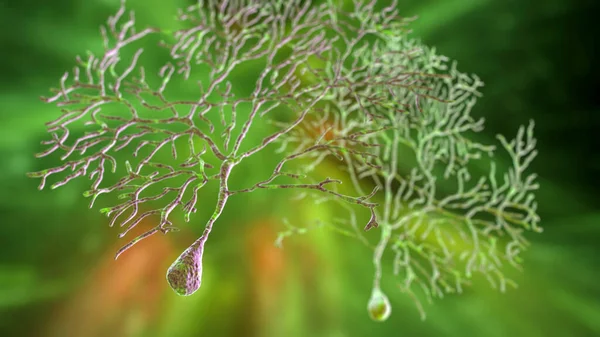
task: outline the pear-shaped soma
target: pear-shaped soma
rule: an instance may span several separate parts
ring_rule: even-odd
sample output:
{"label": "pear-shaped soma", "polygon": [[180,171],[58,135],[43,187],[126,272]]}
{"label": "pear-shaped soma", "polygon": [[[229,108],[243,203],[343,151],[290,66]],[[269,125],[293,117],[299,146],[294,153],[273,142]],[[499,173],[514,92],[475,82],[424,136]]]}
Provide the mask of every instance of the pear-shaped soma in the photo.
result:
{"label": "pear-shaped soma", "polygon": [[391,314],[391,305],[387,296],[378,288],[374,288],[371,297],[368,303],[368,312],[371,319],[375,321],[382,322],[388,319]]}
{"label": "pear-shaped soma", "polygon": [[202,262],[203,248],[205,240],[201,238],[185,250],[173,263],[168,269],[166,277],[169,284],[174,291],[179,295],[188,296],[196,292],[201,287],[202,269]]}

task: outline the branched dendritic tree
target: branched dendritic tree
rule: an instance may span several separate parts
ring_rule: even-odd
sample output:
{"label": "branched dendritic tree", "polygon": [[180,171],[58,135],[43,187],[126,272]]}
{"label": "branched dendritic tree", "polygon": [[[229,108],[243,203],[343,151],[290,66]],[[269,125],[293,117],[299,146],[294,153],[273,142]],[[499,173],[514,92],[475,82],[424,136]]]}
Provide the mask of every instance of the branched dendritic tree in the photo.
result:
{"label": "branched dendritic tree", "polygon": [[[395,2],[385,6],[358,0],[342,5],[332,0],[316,5],[310,1],[202,0],[178,13],[179,31],[136,27],[133,11],[127,16],[124,1],[102,30],[104,52],[77,58],[77,66],[62,77],[59,87],[45,101],[61,107],[62,115],[47,124],[51,139],[42,143],[49,147],[37,157],[60,153],[64,164],[28,175],[41,179],[41,190],[49,177],[62,177],[50,187],[54,189],[80,177],[93,181],[84,195],[93,203],[101,194],[120,193],[121,204],[100,210],[110,218],[110,225],[123,226],[122,238],[146,217],[158,217],[157,226],[126,243],[116,257],[150,235],[176,230],[178,210],[188,222],[197,208],[199,191],[213,180],[219,185],[217,202],[203,233],[168,269],[167,281],[179,295],[192,295],[201,285],[203,246],[230,199],[260,189],[296,189],[301,197],[309,193],[344,205],[350,215],[348,222],[362,241],[369,244],[361,231],[379,230],[381,239],[373,249],[375,273],[369,313],[374,320],[386,320],[392,309],[381,287],[383,253],[393,253],[393,269],[401,289],[414,297],[424,318],[424,312],[415,292],[419,288],[427,300],[461,290],[475,272],[482,273],[494,287],[513,283],[502,274],[503,264],[519,265],[519,254],[528,245],[522,234],[526,230],[540,231],[533,192],[537,187],[534,175],[525,171],[536,154],[532,123],[520,129],[515,140],[498,139],[513,161],[505,175],[498,175],[493,161],[486,175],[476,163],[494,154],[494,146],[477,143],[472,137],[483,128],[483,119],[475,119],[470,114],[483,84],[477,77],[462,74],[446,58],[408,36],[407,26],[412,19],[400,17]],[[281,159],[267,178],[252,185],[233,188],[228,183],[231,174],[243,162],[264,151]],[[155,71],[142,64],[144,50],[156,42],[169,60]],[[347,184],[341,190],[342,179],[318,179],[315,169],[326,161],[336,163]],[[239,89],[239,72],[252,75],[250,93]],[[106,183],[107,169],[115,173],[122,163],[126,174],[112,183]],[[267,121],[271,129],[259,143],[247,135],[263,131]],[[178,94],[187,82],[196,86],[192,96]],[[371,218],[361,226],[355,219],[362,208]],[[79,137],[70,131],[82,125],[87,132]],[[122,152],[131,158],[119,164],[115,153]]]}

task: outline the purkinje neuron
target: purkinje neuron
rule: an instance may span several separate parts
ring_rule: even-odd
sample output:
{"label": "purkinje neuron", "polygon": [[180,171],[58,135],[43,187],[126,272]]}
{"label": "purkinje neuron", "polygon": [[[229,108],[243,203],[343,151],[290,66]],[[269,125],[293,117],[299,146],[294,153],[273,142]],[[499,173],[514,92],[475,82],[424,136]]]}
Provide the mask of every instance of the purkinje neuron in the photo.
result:
{"label": "purkinje neuron", "polygon": [[[40,190],[53,178],[53,189],[79,178],[88,178],[92,185],[84,194],[93,204],[101,194],[119,194],[120,204],[100,210],[109,217],[109,226],[120,225],[122,239],[146,217],[158,218],[157,226],[125,243],[116,256],[153,234],[173,232],[182,219],[188,223],[197,209],[199,192],[209,184],[218,184],[216,204],[201,236],[174,261],[167,273],[167,282],[179,295],[191,295],[201,286],[203,246],[232,198],[253,198],[250,193],[259,189],[286,189],[338,203],[347,210],[349,231],[373,250],[374,279],[368,309],[373,320],[386,320],[392,309],[380,283],[383,276],[395,278],[400,289],[414,299],[424,318],[421,301],[461,291],[475,273],[482,273],[493,287],[503,288],[514,283],[503,275],[503,265],[520,266],[520,254],[527,246],[524,231],[541,231],[535,203],[536,176],[526,170],[536,154],[532,123],[519,129],[514,140],[498,137],[500,146],[511,159],[511,166],[502,174],[492,159],[497,147],[475,141],[476,134],[484,129],[484,120],[470,116],[483,84],[477,76],[460,73],[455,64],[408,35],[411,19],[400,16],[396,1],[380,4],[376,1],[307,1],[208,0],[178,11],[177,30],[137,27],[133,11],[127,12],[125,1],[101,29],[104,51],[77,57],[75,67],[63,75],[57,88],[44,101],[60,107],[61,115],[47,124],[50,139],[41,143],[47,147],[38,157],[59,154],[64,164],[29,174],[41,179]],[[263,168],[269,177],[246,186],[230,186],[229,177],[242,163],[265,151],[279,160],[273,168]],[[317,179],[316,168],[325,163],[334,163],[343,179]],[[386,253],[393,256],[393,275],[384,275],[382,267]],[[104,179],[120,167],[126,168],[124,174],[111,182]],[[235,79],[241,71],[255,76],[241,84]],[[380,240],[373,248],[365,237],[377,232]],[[166,62],[159,66],[149,53],[165,55]],[[362,224],[356,223],[360,212],[368,212],[369,220]],[[482,174],[482,162],[490,166]]]}

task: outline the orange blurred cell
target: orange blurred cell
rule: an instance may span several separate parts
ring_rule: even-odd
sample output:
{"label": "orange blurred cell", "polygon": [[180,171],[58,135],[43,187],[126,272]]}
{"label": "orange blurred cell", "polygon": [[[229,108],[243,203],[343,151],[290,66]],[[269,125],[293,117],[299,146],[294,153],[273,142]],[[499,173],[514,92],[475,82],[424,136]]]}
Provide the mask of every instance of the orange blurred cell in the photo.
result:
{"label": "orange blurred cell", "polygon": [[286,251],[275,246],[275,242],[278,231],[281,227],[277,221],[266,219],[250,224],[245,240],[246,244],[244,248],[248,257],[248,267],[250,271],[251,298],[252,314],[250,318],[254,323],[255,330],[253,335],[262,336],[276,336],[277,328],[272,319],[281,309],[281,303],[283,299],[286,271]]}
{"label": "orange blurred cell", "polygon": [[325,141],[329,141],[335,138],[336,134],[335,130],[337,126],[331,118],[329,119],[323,120],[319,118],[312,115],[305,116],[303,123],[303,128],[307,129],[308,136],[316,140],[323,135],[322,140]]}
{"label": "orange blurred cell", "polygon": [[[119,246],[110,247],[97,262],[96,266],[90,269],[88,279],[53,316],[44,335],[49,337],[58,336],[64,337],[75,336],[128,336],[128,327],[133,319],[142,321],[141,326],[146,328],[156,320],[160,314],[159,307],[162,293],[168,289],[163,277],[174,251],[167,237],[163,235],[155,235],[146,239],[127,251],[115,261],[113,257]],[[138,235],[155,226],[150,219],[140,223],[131,237]]]}
{"label": "orange blurred cell", "polygon": [[248,249],[251,257],[250,268],[252,272],[252,276],[257,285],[261,287],[265,286],[276,289],[280,286],[283,279],[285,263],[284,251],[280,248],[276,247],[274,243],[277,235],[277,223],[272,221],[265,221],[250,226],[250,233],[248,236]]}

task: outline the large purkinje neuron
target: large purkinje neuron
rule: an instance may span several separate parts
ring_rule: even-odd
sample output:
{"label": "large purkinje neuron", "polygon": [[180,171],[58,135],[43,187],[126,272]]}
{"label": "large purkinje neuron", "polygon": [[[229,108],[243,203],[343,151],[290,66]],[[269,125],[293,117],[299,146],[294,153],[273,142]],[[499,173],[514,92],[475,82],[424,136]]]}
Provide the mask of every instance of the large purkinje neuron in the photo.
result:
{"label": "large purkinje neuron", "polygon": [[[303,1],[216,0],[199,2],[179,12],[177,30],[137,29],[133,12],[126,13],[125,2],[101,30],[105,51],[77,58],[77,65],[63,76],[58,87],[45,101],[61,107],[62,115],[47,125],[51,139],[41,143],[49,147],[37,157],[61,153],[62,165],[28,174],[41,180],[41,190],[49,177],[60,177],[50,188],[57,188],[77,178],[90,178],[92,187],[83,194],[91,199],[90,208],[100,195],[120,193],[121,204],[100,210],[110,218],[110,224],[122,227],[121,239],[145,218],[157,218],[156,227],[130,240],[117,253],[117,257],[147,236],[177,230],[176,222],[189,221],[198,208],[198,192],[209,183],[218,184],[217,201],[203,233],[168,269],[167,282],[179,295],[191,295],[201,286],[203,246],[231,198],[253,198],[250,192],[260,189],[286,189],[324,198],[342,205],[349,216],[345,222],[362,242],[372,249],[375,272],[368,314],[375,320],[386,320],[392,311],[381,285],[383,255],[393,254],[393,273],[401,289],[415,299],[423,318],[424,312],[419,298],[429,299],[460,291],[475,272],[483,274],[493,286],[503,289],[512,282],[503,275],[503,264],[520,265],[519,255],[527,246],[523,231],[541,231],[534,198],[535,175],[525,171],[536,154],[533,124],[520,128],[514,140],[498,137],[512,164],[502,176],[491,159],[496,147],[472,140],[483,128],[483,121],[470,115],[483,84],[477,77],[460,73],[449,60],[407,35],[411,18],[399,17],[396,0],[382,5],[374,1],[319,2]],[[264,151],[280,159],[276,167],[264,167],[266,178],[248,186],[229,186],[229,177],[241,163]],[[318,179],[315,170],[325,162],[335,163],[341,179]],[[121,178],[106,184],[107,169],[115,173],[122,165],[125,169]],[[370,245],[365,233],[379,232],[379,243]],[[168,61],[158,64],[152,48],[159,49]],[[367,212],[370,218],[362,225],[356,222],[360,212]],[[488,165],[487,173],[480,173],[482,164]]]}

